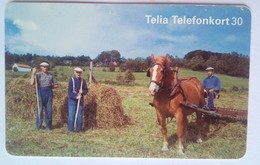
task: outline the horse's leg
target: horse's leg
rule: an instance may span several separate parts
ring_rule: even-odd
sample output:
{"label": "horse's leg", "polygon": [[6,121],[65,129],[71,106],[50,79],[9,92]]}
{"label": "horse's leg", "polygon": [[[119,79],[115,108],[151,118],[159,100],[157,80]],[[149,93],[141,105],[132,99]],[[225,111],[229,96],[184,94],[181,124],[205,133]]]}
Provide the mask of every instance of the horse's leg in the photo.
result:
{"label": "horse's leg", "polygon": [[196,142],[198,143],[202,143],[202,141],[201,136],[202,138],[201,134],[202,120],[202,114],[200,112],[196,112],[196,122],[197,136]]}
{"label": "horse's leg", "polygon": [[184,131],[182,140],[185,144],[187,139],[188,133],[188,127],[187,129],[188,125],[188,120],[186,115],[183,115],[183,131]]}
{"label": "horse's leg", "polygon": [[178,113],[176,113],[176,119],[177,129],[178,145],[178,150],[177,154],[180,155],[184,155],[184,147],[182,143],[182,139],[184,134],[184,128],[183,115],[181,110],[179,109]]}
{"label": "horse's leg", "polygon": [[161,126],[161,132],[163,136],[163,144],[162,151],[166,151],[170,150],[168,148],[167,133],[166,120],[166,119],[164,116],[163,118],[159,112],[158,110],[157,113],[157,118]]}
{"label": "horse's leg", "polygon": [[162,121],[161,117],[160,112],[157,110],[156,109],[157,120],[160,126],[161,126],[161,122],[162,124],[161,119]]}
{"label": "horse's leg", "polygon": [[168,147],[167,134],[166,119],[165,117],[162,117],[161,130],[163,137],[163,144],[162,151],[168,151],[169,150]]}

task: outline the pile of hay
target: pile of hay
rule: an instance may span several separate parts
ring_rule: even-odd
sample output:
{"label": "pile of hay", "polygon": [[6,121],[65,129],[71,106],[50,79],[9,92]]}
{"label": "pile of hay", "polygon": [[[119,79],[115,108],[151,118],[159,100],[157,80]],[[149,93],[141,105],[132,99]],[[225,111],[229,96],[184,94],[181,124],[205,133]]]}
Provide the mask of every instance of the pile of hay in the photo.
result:
{"label": "pile of hay", "polygon": [[6,116],[9,117],[13,117],[26,119],[30,119],[34,117],[35,116],[35,112],[34,112],[36,107],[35,100],[36,100],[34,96],[36,96],[35,91],[33,87],[29,85],[29,81],[28,81],[21,79],[8,79],[7,78],[5,87],[6,91],[6,98],[5,96],[6,104]]}
{"label": "pile of hay", "polygon": [[[114,128],[122,126],[127,124],[130,122],[130,118],[124,115],[122,104],[122,100],[120,96],[115,89],[107,85],[93,84],[89,85],[89,91],[87,95],[84,100],[84,109],[83,126],[85,129],[94,128]],[[6,79],[6,115],[7,117],[27,119],[35,119],[36,101],[36,95],[35,86],[31,86],[29,83],[29,80],[19,79]],[[68,107],[67,103],[68,99],[67,94],[67,83],[61,83],[58,89],[54,89],[53,110],[53,126],[56,127],[62,126],[67,123],[68,113]]]}
{"label": "pile of hay", "polygon": [[86,98],[85,99],[85,108],[87,113],[85,113],[86,123],[87,128],[92,127],[97,127],[106,128],[117,127],[128,124],[130,122],[130,118],[129,118],[125,115],[124,114],[122,104],[122,100],[120,96],[115,89],[106,85],[91,84],[89,87],[89,92]]}
{"label": "pile of hay", "polygon": [[[24,119],[35,119],[35,113],[37,105],[36,104],[36,91],[35,86],[31,86],[29,80],[22,79],[16,78],[17,79],[10,78],[6,80],[6,112],[6,116],[8,117]],[[63,82],[58,89],[54,89],[53,110],[53,124],[55,125],[63,123],[66,119],[65,118],[64,112],[67,113],[67,109],[64,109],[65,100],[67,92],[67,85]]]}

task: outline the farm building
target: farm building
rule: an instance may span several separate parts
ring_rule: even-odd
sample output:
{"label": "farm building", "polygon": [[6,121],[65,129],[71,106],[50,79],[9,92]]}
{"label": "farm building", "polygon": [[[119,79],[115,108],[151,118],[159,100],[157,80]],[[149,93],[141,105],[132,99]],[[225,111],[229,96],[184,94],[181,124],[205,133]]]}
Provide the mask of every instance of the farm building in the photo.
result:
{"label": "farm building", "polygon": [[15,64],[12,66],[12,71],[15,72],[31,72],[32,67],[28,65],[24,64],[13,63]]}

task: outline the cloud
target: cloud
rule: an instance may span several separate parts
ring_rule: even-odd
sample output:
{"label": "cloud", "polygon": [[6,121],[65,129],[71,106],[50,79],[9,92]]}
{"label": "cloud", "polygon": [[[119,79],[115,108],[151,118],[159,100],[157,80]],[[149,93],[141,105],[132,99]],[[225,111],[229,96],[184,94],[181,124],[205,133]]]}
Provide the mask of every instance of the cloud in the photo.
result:
{"label": "cloud", "polygon": [[193,43],[199,40],[197,36],[192,34],[193,35],[184,35],[180,36],[176,35],[158,35],[157,39],[166,40],[164,41],[172,42],[176,43],[181,44]]}
{"label": "cloud", "polygon": [[[87,55],[94,59],[100,53],[105,50],[110,50],[114,49],[120,51],[121,55],[127,58],[132,57],[145,56],[149,55],[153,52],[156,54],[163,54],[168,53],[183,56],[190,51],[197,49],[204,49],[210,40],[212,49],[219,50],[215,46],[217,41],[212,39],[216,33],[219,36],[224,36],[224,30],[218,29],[218,27],[211,28],[204,26],[173,26],[172,24],[166,25],[150,25],[146,24],[145,15],[150,14],[156,15],[158,13],[163,14],[165,8],[159,8],[155,5],[145,6],[147,5],[107,5],[85,4],[49,3],[10,3],[6,9],[6,19],[12,20],[14,24],[19,30],[19,35],[6,36],[6,44],[9,50],[17,51],[27,53],[33,53],[45,55],[56,55],[60,56],[71,55]],[[227,35],[225,41],[234,42],[239,38],[234,35]],[[130,12],[134,10],[134,15]]]}
{"label": "cloud", "polygon": [[34,31],[38,29],[37,25],[32,21],[26,21],[17,19],[13,21],[13,24],[18,26],[19,28],[23,30]]}
{"label": "cloud", "polygon": [[[6,15],[14,20],[14,24],[20,28],[22,32],[21,36],[13,38],[13,44],[11,49],[16,50],[21,49],[20,51],[36,53],[45,53],[59,55],[80,55],[85,54],[94,57],[104,50],[110,50],[115,49],[121,51],[123,56],[143,56],[143,54],[150,53],[155,49],[163,51],[163,53],[168,53],[173,46],[173,44],[186,44],[195,42],[199,39],[194,35],[171,35],[167,33],[161,34],[154,29],[144,28],[140,25],[136,25],[136,19],[130,20],[129,15],[123,12],[122,8],[115,8],[113,5],[109,6],[87,5],[88,6],[74,4],[70,5],[62,4],[30,4],[26,5],[22,4],[23,7],[12,5]],[[140,13],[135,13],[141,17],[136,16],[137,19],[141,19],[144,15],[140,9]],[[20,11],[24,9],[23,14],[15,13],[16,10]],[[23,46],[18,46],[19,44]]]}
{"label": "cloud", "polygon": [[239,38],[237,36],[233,35],[229,35],[225,37],[224,40],[229,42],[233,42],[239,40]]}
{"label": "cloud", "polygon": [[5,34],[8,36],[14,36],[20,34],[20,30],[18,26],[14,24],[12,20],[6,19],[5,20]]}

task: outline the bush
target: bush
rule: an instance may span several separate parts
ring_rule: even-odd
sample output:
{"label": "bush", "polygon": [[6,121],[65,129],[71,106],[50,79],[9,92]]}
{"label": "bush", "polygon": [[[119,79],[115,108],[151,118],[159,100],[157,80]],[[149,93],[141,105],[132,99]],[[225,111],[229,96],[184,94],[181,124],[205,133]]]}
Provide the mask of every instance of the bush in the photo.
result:
{"label": "bush", "polygon": [[125,75],[121,75],[121,74],[116,77],[116,80],[118,84],[129,85],[134,85],[135,77],[132,73],[131,71],[127,70],[126,70],[124,74]]}
{"label": "bush", "polygon": [[117,83],[120,84],[124,84],[124,76],[122,76],[121,74],[117,76],[116,79]]}
{"label": "bush", "polygon": [[110,63],[109,66],[109,71],[111,72],[115,72],[115,67],[113,63]]}
{"label": "bush", "polygon": [[127,60],[125,63],[120,65],[119,67],[121,71],[125,71],[128,70],[136,72],[142,72],[147,70],[148,67],[149,69],[148,61],[146,59],[140,58],[136,58],[135,60],[131,59]]}
{"label": "bush", "polygon": [[126,65],[126,63],[122,63],[119,67],[119,68],[121,72],[125,72],[127,70]]}
{"label": "bush", "polygon": [[127,84],[133,84],[135,80],[135,77],[131,71],[127,70],[126,71],[124,75],[125,81]]}

